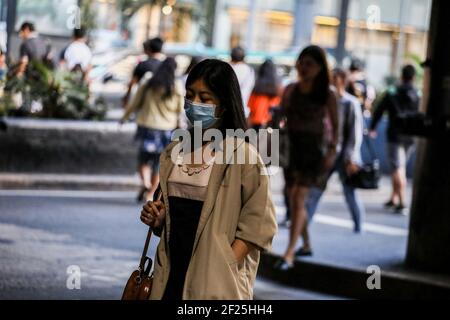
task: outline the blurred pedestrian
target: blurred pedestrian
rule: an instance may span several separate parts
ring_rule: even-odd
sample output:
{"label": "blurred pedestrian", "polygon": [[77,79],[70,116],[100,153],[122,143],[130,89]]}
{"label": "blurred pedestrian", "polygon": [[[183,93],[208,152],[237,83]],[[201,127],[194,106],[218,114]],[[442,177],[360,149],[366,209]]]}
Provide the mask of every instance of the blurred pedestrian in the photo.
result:
{"label": "blurred pedestrian", "polygon": [[245,116],[248,117],[249,113],[248,103],[250,98],[250,96],[255,84],[255,73],[252,67],[248,65],[245,61],[245,50],[241,47],[237,46],[231,50],[231,65],[237,76],[242,96]]}
{"label": "blurred pedestrian", "polygon": [[17,68],[16,75],[22,75],[24,74],[29,63],[34,60],[44,63],[48,66],[52,66],[51,50],[51,46],[49,42],[41,38],[36,31],[34,23],[29,22],[24,22],[21,26],[19,30],[19,35],[22,40],[19,50],[20,57],[19,60],[19,64]]}
{"label": "blurred pedestrian", "polygon": [[367,81],[364,71],[364,65],[362,61],[357,58],[353,58],[350,65],[348,78],[347,85],[347,92],[352,95],[357,97],[363,110],[371,111],[372,105],[376,97],[376,93],[374,88]]}
{"label": "blurred pedestrian", "polygon": [[6,80],[6,76],[8,72],[8,68],[6,62],[6,56],[3,50],[0,47],[0,84],[4,82]]}
{"label": "blurred pedestrian", "polygon": [[181,79],[183,87],[184,88],[189,74],[194,67],[203,60],[203,57],[197,56],[192,56],[189,64],[185,71],[181,77]]}
{"label": "blurred pedestrian", "polygon": [[[146,203],[141,213],[141,220],[152,228],[161,239],[157,250],[151,299],[174,300],[248,300],[253,299],[253,290],[261,252],[269,249],[277,229],[274,206],[271,200],[269,177],[263,173],[265,167],[255,148],[243,139],[227,136],[220,146],[232,150],[214,149],[209,141],[175,155],[180,160],[174,163],[171,155],[179,148],[179,141],[174,141],[161,155],[161,188],[164,200]],[[238,80],[229,64],[219,60],[209,59],[201,62],[192,69],[186,82],[186,114],[190,122],[202,132],[214,128],[223,133],[229,130],[247,130]],[[239,152],[255,156],[256,163],[250,162],[247,156],[242,165],[229,160],[239,158]],[[196,152],[201,152],[200,161],[192,163]]]}
{"label": "blurred pedestrian", "polygon": [[138,84],[143,80],[149,79],[156,71],[159,66],[165,57],[162,52],[164,43],[162,39],[158,37],[148,40],[143,43],[143,47],[144,51],[147,56],[146,60],[140,62],[135,68],[131,80],[128,85],[127,91],[125,95],[122,100],[123,106],[127,105],[130,99],[133,87]]}
{"label": "blurred pedestrian", "polygon": [[72,41],[67,47],[64,51],[63,59],[60,63],[62,67],[72,72],[80,72],[84,81],[88,82],[89,73],[92,68],[92,54],[91,50],[87,44],[86,32],[85,28],[82,27],[78,29],[74,29],[73,34]]}
{"label": "blurred pedestrian", "polygon": [[285,176],[288,190],[291,220],[289,242],[283,257],[276,262],[275,268],[279,270],[286,270],[292,267],[295,255],[296,244],[301,232],[306,229],[307,217],[305,204],[309,189],[314,186],[320,185],[322,180],[326,178],[334,163],[338,138],[338,121],[336,96],[330,88],[329,70],[324,50],[317,46],[308,46],[300,54],[296,64],[299,76],[299,80],[286,88],[283,96],[281,105],[286,115],[288,135],[290,140],[289,161]]}
{"label": "blurred pedestrian", "polygon": [[[5,106],[6,107],[1,99],[3,98],[4,92],[4,88],[6,81],[8,70],[8,68],[6,62],[6,56],[1,48],[0,49],[0,102],[3,103],[3,106],[0,106],[0,114],[2,110],[5,114],[6,112]],[[0,130],[5,127],[1,121],[1,118],[0,121]]]}
{"label": "blurred pedestrian", "polygon": [[270,108],[280,106],[282,90],[280,77],[279,79],[276,66],[271,60],[267,60],[259,67],[255,86],[249,100],[248,106],[250,110],[249,125],[253,128],[257,130],[264,128],[271,119]]}
{"label": "blurred pedestrian", "polygon": [[395,87],[395,89],[387,92],[376,108],[370,126],[370,136],[376,138],[376,126],[386,110],[389,117],[389,124],[387,130],[387,155],[389,164],[391,169],[392,187],[391,198],[384,204],[388,208],[393,208],[395,213],[403,213],[405,208],[405,195],[407,182],[406,175],[406,167],[408,160],[414,149],[414,141],[413,137],[400,134],[395,125],[395,119],[400,116],[404,115],[417,113],[419,108],[419,93],[414,83],[416,71],[413,65],[405,65],[402,70],[401,83]]}
{"label": "blurred pedestrian", "polygon": [[127,106],[121,121],[125,121],[133,112],[137,111],[137,116],[136,121],[138,125],[136,138],[139,142],[138,171],[143,185],[138,195],[137,200],[152,199],[154,193],[159,183],[159,156],[166,146],[170,143],[172,131],[177,128],[180,114],[183,112],[183,97],[180,89],[175,80],[175,73],[177,65],[173,58],[167,58],[160,66],[152,78],[145,84],[140,87],[132,100]]}
{"label": "blurred pedestrian", "polygon": [[[354,232],[359,234],[362,230],[362,226],[365,213],[365,208],[355,188],[347,183],[347,178],[352,175],[358,172],[362,164],[361,149],[364,128],[362,111],[358,99],[345,91],[347,75],[345,71],[339,68],[333,70],[332,76],[333,82],[338,98],[339,135],[337,157],[333,168],[330,172],[328,177],[330,177],[334,171],[337,171],[343,188],[344,196],[354,224]],[[320,187],[311,188],[306,203],[306,207],[308,215],[308,222],[311,222],[316,211],[319,202],[327,185],[328,179],[325,179]],[[307,227],[303,235],[303,247],[296,252],[296,256],[312,255],[312,250]]]}

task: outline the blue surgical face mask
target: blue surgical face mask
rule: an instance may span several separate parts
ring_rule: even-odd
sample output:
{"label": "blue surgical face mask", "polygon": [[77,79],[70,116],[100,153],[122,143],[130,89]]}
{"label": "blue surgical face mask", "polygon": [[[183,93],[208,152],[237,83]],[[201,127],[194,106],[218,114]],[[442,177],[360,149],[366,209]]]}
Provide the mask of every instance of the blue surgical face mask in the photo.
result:
{"label": "blue surgical face mask", "polygon": [[198,125],[194,122],[201,122],[201,126],[204,130],[212,127],[216,124],[219,119],[215,117],[216,105],[209,104],[205,104],[193,102],[185,98],[185,112],[188,119],[192,125]]}

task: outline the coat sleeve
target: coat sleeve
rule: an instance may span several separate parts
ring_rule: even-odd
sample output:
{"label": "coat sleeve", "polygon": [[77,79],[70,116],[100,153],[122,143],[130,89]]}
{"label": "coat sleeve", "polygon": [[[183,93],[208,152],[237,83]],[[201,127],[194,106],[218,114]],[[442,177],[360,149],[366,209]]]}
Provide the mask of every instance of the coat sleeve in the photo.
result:
{"label": "coat sleeve", "polygon": [[[271,250],[273,238],[277,231],[277,224],[274,206],[272,200],[270,190],[270,182],[269,177],[266,172],[267,171],[258,155],[258,160],[256,164],[248,164],[242,165],[242,182],[241,186],[242,200],[242,207],[238,223],[236,238],[249,242],[256,246],[260,250]],[[250,152],[257,152],[253,147],[247,148]]]}
{"label": "coat sleeve", "polygon": [[348,134],[346,147],[343,151],[345,161],[352,161],[353,163],[360,164],[361,162],[361,148],[363,136],[363,127],[364,129],[362,110],[358,100],[356,99],[351,99],[348,106],[349,110],[347,116],[348,118],[344,120],[346,124],[348,124]]}
{"label": "coat sleeve", "polygon": [[[165,224],[166,223],[162,223],[162,224],[160,227],[152,229],[153,232],[156,236],[161,238],[162,233],[163,231],[163,227]],[[153,197],[153,201],[157,201],[158,199],[159,193],[161,193],[162,192],[161,185],[159,184],[155,192]],[[161,196],[161,201],[164,202],[164,198],[162,197]]]}

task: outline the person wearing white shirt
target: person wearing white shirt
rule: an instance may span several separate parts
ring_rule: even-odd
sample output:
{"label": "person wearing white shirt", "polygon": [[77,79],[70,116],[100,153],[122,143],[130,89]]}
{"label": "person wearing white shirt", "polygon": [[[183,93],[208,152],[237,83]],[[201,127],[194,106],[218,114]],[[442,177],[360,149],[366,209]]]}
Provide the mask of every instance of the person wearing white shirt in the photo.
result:
{"label": "person wearing white shirt", "polygon": [[230,63],[236,74],[239,82],[240,87],[243,100],[244,110],[246,117],[248,117],[250,112],[248,107],[248,103],[256,81],[255,73],[252,67],[245,63],[245,52],[243,48],[239,47],[234,47],[231,52],[231,63]]}
{"label": "person wearing white shirt", "polygon": [[86,41],[86,34],[84,28],[74,29],[73,42],[65,49],[63,62],[68,70],[73,71],[77,68],[80,68],[84,75],[84,78],[87,79],[89,72],[91,68],[92,54],[91,49],[87,46]]}

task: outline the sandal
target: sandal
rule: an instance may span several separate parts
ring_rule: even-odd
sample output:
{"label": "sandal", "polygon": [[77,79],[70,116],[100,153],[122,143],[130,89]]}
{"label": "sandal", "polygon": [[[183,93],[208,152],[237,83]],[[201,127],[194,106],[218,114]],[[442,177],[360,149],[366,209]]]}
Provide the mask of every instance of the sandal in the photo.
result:
{"label": "sandal", "polygon": [[295,255],[296,257],[305,256],[312,256],[313,254],[312,250],[310,249],[307,250],[303,247],[302,247],[296,251]]}
{"label": "sandal", "polygon": [[394,208],[396,206],[394,202],[391,200],[387,201],[385,204],[384,202],[384,207],[387,208]]}
{"label": "sandal", "polygon": [[141,187],[141,188],[136,199],[137,202],[142,202],[144,199],[149,190],[150,189],[144,188],[146,187]]}
{"label": "sandal", "polygon": [[278,258],[273,267],[275,270],[285,272],[283,271],[288,271],[293,268],[294,264],[293,263],[289,263],[283,258]]}

